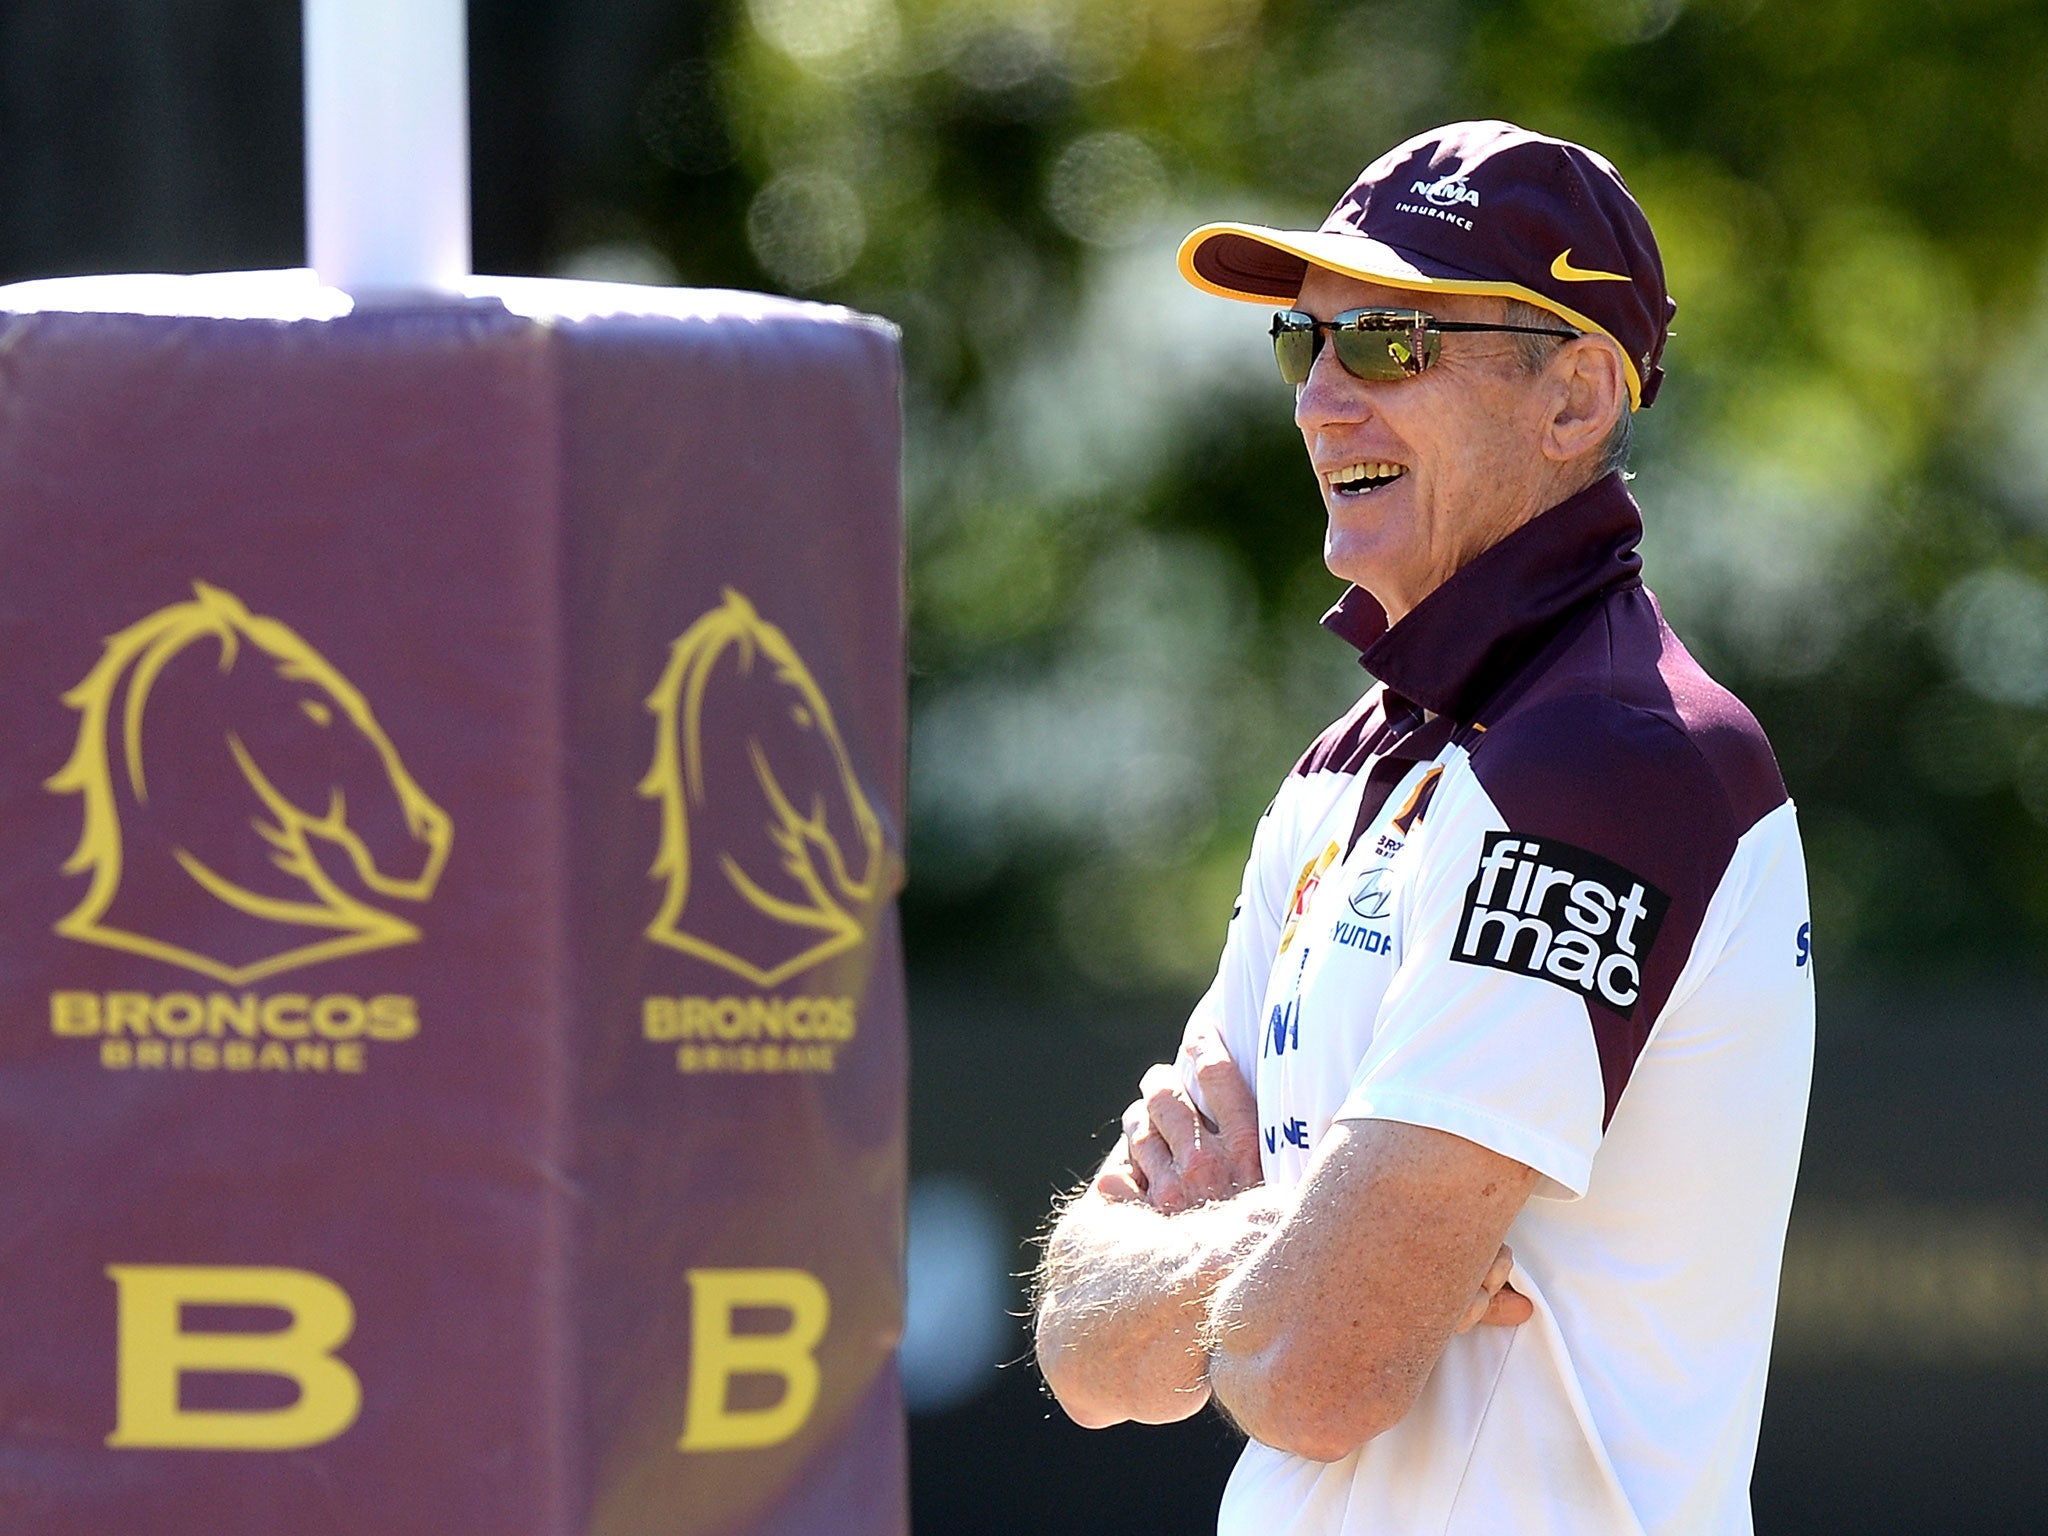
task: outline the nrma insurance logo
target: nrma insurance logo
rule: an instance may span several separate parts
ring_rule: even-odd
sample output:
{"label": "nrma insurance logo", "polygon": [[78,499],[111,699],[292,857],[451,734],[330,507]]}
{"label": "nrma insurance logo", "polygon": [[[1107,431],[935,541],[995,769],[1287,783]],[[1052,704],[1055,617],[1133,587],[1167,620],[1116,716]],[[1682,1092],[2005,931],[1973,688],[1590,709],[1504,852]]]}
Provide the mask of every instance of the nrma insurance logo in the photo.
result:
{"label": "nrma insurance logo", "polygon": [[[53,925],[62,937],[163,962],[233,989],[314,964],[419,940],[422,931],[408,913],[432,896],[453,843],[450,816],[418,785],[362,692],[327,658],[281,620],[254,613],[234,594],[199,581],[192,598],[158,609],[107,638],[101,658],[62,699],[79,717],[73,752],[45,788],[78,799],[82,833],[63,871],[88,882],[76,905]],[[412,998],[345,993],[122,992],[53,994],[52,1021],[56,1034],[103,1037],[105,1065],[359,1070],[361,1040],[407,1038],[418,1029]]]}
{"label": "nrma insurance logo", "polygon": [[1438,207],[1455,207],[1461,204],[1476,208],[1481,205],[1478,191],[1468,186],[1461,175],[1448,174],[1427,182],[1417,179],[1412,186],[1412,191]]}
{"label": "nrma insurance logo", "polygon": [[1506,831],[1487,834],[1475,876],[1468,890],[1451,958],[1457,961],[1520,973],[1575,991],[1629,1019],[1642,993],[1642,962],[1652,946],[1670,905],[1668,896],[1617,864],[1587,850],[1554,840],[1525,838]]}
{"label": "nrma insurance logo", "polygon": [[882,824],[859,780],[829,703],[791,640],[738,592],[727,588],[721,601],[673,642],[665,670],[645,703],[656,723],[653,759],[638,791],[660,807],[659,843],[650,874],[663,893],[644,935],[653,943],[705,962],[757,991],[723,996],[648,997],[643,1001],[643,1034],[648,1040],[677,1045],[677,1069],[686,1072],[831,1071],[837,1050],[855,1031],[852,996],[766,995],[824,962],[861,949],[890,883]]}

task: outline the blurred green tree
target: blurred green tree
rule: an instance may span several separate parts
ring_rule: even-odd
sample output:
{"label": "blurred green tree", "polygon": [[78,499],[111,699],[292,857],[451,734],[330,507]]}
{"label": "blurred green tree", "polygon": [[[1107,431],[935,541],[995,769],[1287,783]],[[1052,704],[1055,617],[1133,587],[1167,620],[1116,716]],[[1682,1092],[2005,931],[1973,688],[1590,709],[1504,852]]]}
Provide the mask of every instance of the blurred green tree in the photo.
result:
{"label": "blurred green tree", "polygon": [[1821,962],[1873,976],[2031,963],[2048,937],[2048,264],[2048,11],[2024,0],[1364,0],[748,0],[717,11],[642,88],[629,218],[568,259],[572,269],[781,289],[882,312],[906,330],[913,608],[912,959],[1017,978],[1153,991],[1198,986],[1212,965],[1254,819],[1301,745],[1364,685],[1349,653],[1313,623],[1338,586],[1319,566],[1320,508],[1255,311],[1198,295],[1179,280],[1171,253],[1185,229],[1214,216],[1316,222],[1364,163],[1405,135],[1456,117],[1499,116],[1587,142],[1620,165],[1657,227],[1679,308],[1666,390],[1637,437],[1649,578],[1687,641],[1765,720],[1806,822]]}

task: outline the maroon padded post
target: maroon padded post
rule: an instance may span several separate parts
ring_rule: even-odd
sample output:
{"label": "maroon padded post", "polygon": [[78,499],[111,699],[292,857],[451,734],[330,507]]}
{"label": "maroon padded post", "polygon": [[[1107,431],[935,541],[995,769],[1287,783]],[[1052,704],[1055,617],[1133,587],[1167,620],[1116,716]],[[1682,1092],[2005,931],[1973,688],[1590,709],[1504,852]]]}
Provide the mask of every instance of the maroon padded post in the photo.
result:
{"label": "maroon padded post", "polygon": [[897,344],[887,325],[841,311],[749,296],[480,281],[468,303],[356,312],[308,281],[270,275],[135,285],[92,279],[0,290],[0,930],[0,1528],[56,1536],[620,1536],[903,1532],[903,1423],[892,1348],[900,1327],[906,1052],[894,895],[901,881],[905,743]]}

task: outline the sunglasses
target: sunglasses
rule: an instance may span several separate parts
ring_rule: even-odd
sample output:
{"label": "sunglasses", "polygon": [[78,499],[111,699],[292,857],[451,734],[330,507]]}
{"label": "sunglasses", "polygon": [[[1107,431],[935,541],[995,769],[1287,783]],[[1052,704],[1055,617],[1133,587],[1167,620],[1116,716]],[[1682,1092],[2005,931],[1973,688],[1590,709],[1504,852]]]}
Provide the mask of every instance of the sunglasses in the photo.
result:
{"label": "sunglasses", "polygon": [[1419,310],[1352,309],[1324,322],[1296,309],[1275,314],[1270,332],[1280,373],[1288,385],[1304,385],[1321,350],[1325,333],[1331,337],[1339,363],[1348,373],[1365,381],[1391,381],[1413,376],[1438,361],[1444,332],[1495,332],[1573,338],[1585,333],[1576,330],[1444,321]]}

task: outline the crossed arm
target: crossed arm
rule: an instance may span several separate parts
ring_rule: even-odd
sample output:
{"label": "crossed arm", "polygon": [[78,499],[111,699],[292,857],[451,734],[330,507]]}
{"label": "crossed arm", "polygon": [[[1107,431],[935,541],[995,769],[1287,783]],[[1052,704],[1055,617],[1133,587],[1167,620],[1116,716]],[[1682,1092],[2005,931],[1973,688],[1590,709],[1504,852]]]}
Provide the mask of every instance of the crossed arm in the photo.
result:
{"label": "crossed arm", "polygon": [[1087,1427],[1184,1419],[1213,1399],[1255,1439],[1317,1460],[1337,1460],[1403,1418],[1452,1335],[1481,1322],[1516,1324],[1530,1316],[1529,1302],[1505,1286],[1511,1258],[1501,1241],[1538,1180],[1532,1169],[1454,1135],[1390,1121],[1339,1122],[1320,1145],[1298,1190],[1282,1195],[1259,1182],[1257,1103],[1218,1039],[1198,1034],[1188,1044],[1209,1121],[1188,1097],[1171,1067],[1154,1067],[1126,1118],[1126,1139],[1054,1221],[1040,1266],[1036,1312],[1038,1357],[1046,1380],[1070,1417]]}

